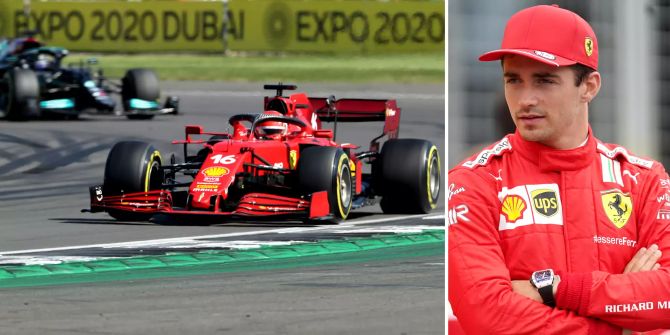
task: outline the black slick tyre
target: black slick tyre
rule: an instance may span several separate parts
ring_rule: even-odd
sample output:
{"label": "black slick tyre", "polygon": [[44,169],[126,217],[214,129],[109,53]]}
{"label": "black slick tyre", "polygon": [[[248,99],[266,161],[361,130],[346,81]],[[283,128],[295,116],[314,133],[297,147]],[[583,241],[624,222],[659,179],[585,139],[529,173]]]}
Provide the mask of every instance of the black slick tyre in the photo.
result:
{"label": "black slick tyre", "polygon": [[[124,110],[128,111],[132,110],[130,103],[130,99],[140,99],[150,101],[156,101],[160,96],[159,81],[155,73],[151,70],[138,68],[139,69],[131,69],[127,71],[122,79],[122,98]],[[155,116],[152,114],[131,114],[126,116],[130,119],[150,119]]]}
{"label": "black slick tyre", "polygon": [[39,94],[39,82],[36,74],[32,70],[16,68],[9,71],[5,74],[5,80],[7,84],[8,91],[5,100],[5,111],[8,119],[15,120],[23,120],[40,117]]}
{"label": "black slick tyre", "polygon": [[380,156],[375,168],[376,187],[382,197],[380,205],[384,213],[397,214],[425,214],[436,208],[439,196],[441,171],[439,155],[436,146],[428,141],[417,139],[393,139],[386,142],[381,151]]}
{"label": "black slick tyre", "polygon": [[[109,154],[106,162],[103,188],[105,193],[111,195],[118,195],[127,193],[142,192],[160,189],[163,182],[163,177],[161,169],[161,157],[159,151],[152,146],[146,143],[137,141],[123,141],[115,144]],[[153,214],[126,212],[128,211],[109,210],[108,213],[113,217],[119,220],[134,220],[141,221],[148,220]]]}
{"label": "black slick tyre", "polygon": [[298,173],[298,182],[302,190],[307,193],[311,193],[321,191],[327,191],[331,217],[328,221],[335,223],[346,219],[351,209],[353,196],[353,192],[350,161],[345,152],[338,148],[332,147],[323,147],[316,146],[306,148],[301,151],[297,167]]}

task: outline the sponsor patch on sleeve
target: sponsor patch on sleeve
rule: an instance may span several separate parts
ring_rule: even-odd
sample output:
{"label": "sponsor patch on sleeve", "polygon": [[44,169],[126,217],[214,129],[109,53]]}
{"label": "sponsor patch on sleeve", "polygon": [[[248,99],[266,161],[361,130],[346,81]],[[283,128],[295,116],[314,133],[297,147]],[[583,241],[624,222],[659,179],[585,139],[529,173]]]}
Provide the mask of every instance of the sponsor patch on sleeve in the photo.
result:
{"label": "sponsor patch on sleeve", "polygon": [[489,161],[492,157],[501,155],[504,152],[512,149],[511,143],[508,138],[505,138],[495,144],[491,149],[487,149],[480,152],[474,160],[468,161],[462,164],[464,167],[472,168],[479,165],[484,167]]}
{"label": "sponsor patch on sleeve", "polygon": [[656,219],[659,220],[670,220],[670,179],[665,178],[661,178],[659,181],[660,190],[659,191],[659,195],[657,195],[657,202],[662,205],[658,208]]}
{"label": "sponsor patch on sleeve", "polygon": [[640,158],[636,156],[631,155],[624,147],[618,146],[611,150],[607,146],[602,143],[598,143],[597,148],[600,152],[609,158],[614,159],[616,156],[621,155],[630,163],[644,168],[651,169],[653,165],[653,161]]}
{"label": "sponsor patch on sleeve", "polygon": [[459,204],[454,206],[448,210],[448,214],[449,224],[452,225],[461,222],[471,222],[467,215],[469,213],[469,209],[467,205],[463,204]]}
{"label": "sponsor patch on sleeve", "polygon": [[452,199],[452,197],[456,195],[465,191],[465,188],[462,186],[456,186],[455,183],[451,183],[449,186],[448,191],[448,201]]}

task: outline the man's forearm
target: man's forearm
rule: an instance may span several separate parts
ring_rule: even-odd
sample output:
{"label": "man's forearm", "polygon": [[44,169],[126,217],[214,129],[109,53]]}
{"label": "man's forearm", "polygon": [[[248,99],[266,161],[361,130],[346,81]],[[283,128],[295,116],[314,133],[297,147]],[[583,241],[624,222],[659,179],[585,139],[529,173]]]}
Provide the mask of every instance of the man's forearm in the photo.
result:
{"label": "man's forearm", "polygon": [[[641,248],[626,265],[623,273],[629,273],[649,271],[653,271],[660,268],[660,264],[656,262],[662,257],[662,253],[656,244],[652,244],[649,248]],[[543,302],[542,298],[535,287],[527,280],[513,280],[512,283],[513,291],[538,302]],[[557,291],[560,281],[560,276],[556,275],[552,291],[555,298]]]}
{"label": "man's forearm", "polygon": [[[662,253],[654,243],[648,248],[641,248],[626,266],[623,274],[614,275],[603,272],[583,273],[564,273],[563,282],[556,286],[555,295],[558,308],[571,310],[582,316],[595,317],[622,327],[640,327],[633,330],[646,330],[663,327],[669,327],[670,307],[666,306],[670,298],[670,273],[659,264]],[[635,315],[636,322],[630,322],[632,313]]]}

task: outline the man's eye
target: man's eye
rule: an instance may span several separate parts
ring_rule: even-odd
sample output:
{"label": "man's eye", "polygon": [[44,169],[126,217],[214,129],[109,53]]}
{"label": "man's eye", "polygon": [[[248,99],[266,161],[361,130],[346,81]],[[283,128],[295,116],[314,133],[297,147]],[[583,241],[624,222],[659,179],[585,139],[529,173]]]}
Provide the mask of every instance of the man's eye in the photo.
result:
{"label": "man's eye", "polygon": [[541,78],[537,80],[538,83],[543,84],[551,84],[555,83],[555,81],[551,79],[543,78]]}
{"label": "man's eye", "polygon": [[517,78],[508,78],[504,81],[509,84],[518,83],[519,81],[519,79]]}

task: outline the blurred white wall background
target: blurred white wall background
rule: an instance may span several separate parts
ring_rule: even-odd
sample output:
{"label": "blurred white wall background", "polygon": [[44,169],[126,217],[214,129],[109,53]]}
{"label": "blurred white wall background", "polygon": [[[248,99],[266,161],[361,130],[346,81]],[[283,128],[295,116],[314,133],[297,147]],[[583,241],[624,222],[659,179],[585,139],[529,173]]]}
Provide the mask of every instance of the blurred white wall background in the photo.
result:
{"label": "blurred white wall background", "polygon": [[448,167],[452,167],[469,155],[514,130],[504,99],[500,64],[496,62],[478,62],[477,57],[482,53],[499,47],[507,19],[520,9],[539,4],[556,4],[577,13],[589,21],[596,33],[599,44],[599,71],[604,79],[601,91],[590,107],[590,120],[596,136],[606,142],[620,143],[636,154],[655,158],[670,168],[670,62],[670,37],[667,33],[670,29],[670,0],[569,0],[541,1],[519,0],[448,0],[447,4],[449,16],[448,43]]}

